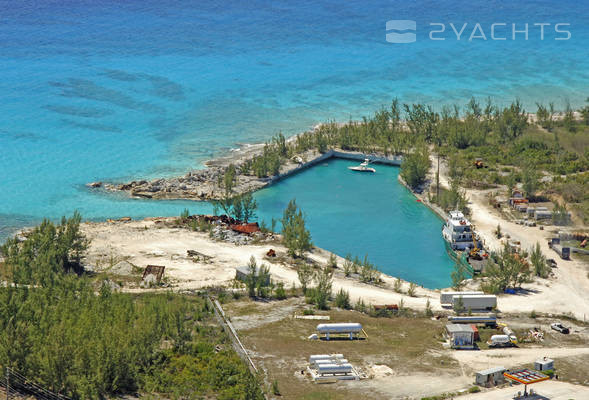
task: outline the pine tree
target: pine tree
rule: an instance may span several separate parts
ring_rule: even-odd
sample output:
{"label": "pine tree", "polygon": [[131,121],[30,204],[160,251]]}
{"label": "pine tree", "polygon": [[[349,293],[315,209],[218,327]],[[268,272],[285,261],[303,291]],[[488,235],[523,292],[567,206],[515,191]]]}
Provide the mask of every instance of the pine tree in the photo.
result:
{"label": "pine tree", "polygon": [[283,242],[288,250],[289,255],[296,257],[302,257],[306,251],[309,251],[312,247],[311,236],[305,225],[305,217],[302,211],[298,207],[295,200],[292,199],[283,213],[282,223],[283,229],[282,228]]}

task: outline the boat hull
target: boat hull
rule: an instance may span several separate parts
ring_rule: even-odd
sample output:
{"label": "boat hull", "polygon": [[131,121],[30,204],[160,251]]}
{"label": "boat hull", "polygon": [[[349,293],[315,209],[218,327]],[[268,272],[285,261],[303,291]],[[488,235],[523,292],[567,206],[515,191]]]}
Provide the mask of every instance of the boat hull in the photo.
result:
{"label": "boat hull", "polygon": [[374,168],[364,167],[348,167],[348,169],[353,171],[360,172],[365,172],[374,173],[376,172]]}

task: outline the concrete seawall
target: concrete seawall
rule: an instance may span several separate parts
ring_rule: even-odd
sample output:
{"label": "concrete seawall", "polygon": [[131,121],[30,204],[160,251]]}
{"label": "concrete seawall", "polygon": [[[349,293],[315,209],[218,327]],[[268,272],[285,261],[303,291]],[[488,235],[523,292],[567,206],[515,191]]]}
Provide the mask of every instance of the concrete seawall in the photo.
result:
{"label": "concrete seawall", "polygon": [[393,166],[400,166],[402,163],[402,157],[398,156],[385,157],[373,155],[368,155],[358,152],[348,152],[340,150],[330,150],[325,153],[315,158],[300,165],[300,166],[278,175],[268,178],[267,186],[271,185],[286,178],[294,175],[318,164],[326,161],[332,158],[337,158],[349,160],[363,161],[368,158],[372,163]]}

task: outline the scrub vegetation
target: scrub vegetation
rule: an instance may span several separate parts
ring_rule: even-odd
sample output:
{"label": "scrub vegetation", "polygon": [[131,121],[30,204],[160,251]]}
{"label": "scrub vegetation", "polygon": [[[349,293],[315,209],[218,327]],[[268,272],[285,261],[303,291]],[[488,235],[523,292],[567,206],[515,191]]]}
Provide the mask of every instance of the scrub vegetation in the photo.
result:
{"label": "scrub vegetation", "polygon": [[231,342],[214,320],[212,312],[203,296],[147,293],[138,295],[117,292],[111,289],[110,282],[85,273],[80,265],[80,257],[88,243],[79,230],[81,218],[77,212],[72,218],[64,219],[57,225],[47,220],[21,238],[10,239],[0,248],[4,261],[1,272],[7,284],[0,287],[0,363],[53,391],[75,399],[97,399],[129,393],[158,393],[173,399],[217,398],[222,399],[263,399],[259,383],[231,347]]}

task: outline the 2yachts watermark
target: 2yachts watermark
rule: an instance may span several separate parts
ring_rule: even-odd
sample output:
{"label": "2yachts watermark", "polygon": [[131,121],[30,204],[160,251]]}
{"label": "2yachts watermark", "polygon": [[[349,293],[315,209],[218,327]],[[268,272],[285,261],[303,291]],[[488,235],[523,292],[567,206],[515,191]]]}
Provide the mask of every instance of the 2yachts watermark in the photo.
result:
{"label": "2yachts watermark", "polygon": [[[532,38],[543,40],[567,40],[571,39],[570,23],[549,23],[545,22],[527,23],[506,23],[500,22],[488,24],[474,23],[449,23],[433,22],[426,25],[429,40],[436,41],[452,40],[473,42],[478,41],[487,41],[528,40]],[[388,20],[386,24],[386,41],[390,43],[411,43],[417,41],[417,22],[413,20]]]}

